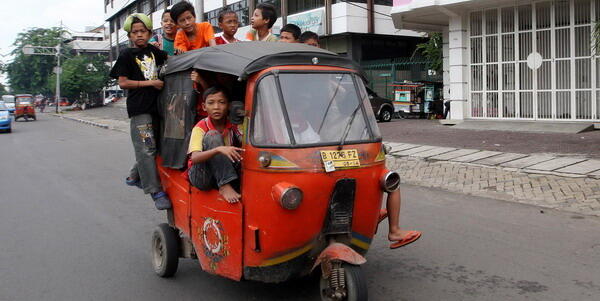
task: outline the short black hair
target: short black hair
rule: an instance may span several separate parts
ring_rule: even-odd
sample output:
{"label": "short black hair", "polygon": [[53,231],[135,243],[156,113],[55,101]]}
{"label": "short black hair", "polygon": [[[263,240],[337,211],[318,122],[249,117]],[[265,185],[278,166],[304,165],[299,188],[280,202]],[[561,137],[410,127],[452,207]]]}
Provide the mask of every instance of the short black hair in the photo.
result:
{"label": "short black hair", "polygon": [[289,23],[282,27],[281,32],[288,32],[292,34],[294,38],[294,39],[298,40],[300,37],[301,33],[301,29],[297,25]]}
{"label": "short black hair", "polygon": [[215,85],[205,90],[202,95],[203,102],[206,101],[207,97],[214,94],[221,93],[224,95],[228,102],[229,102],[229,96],[227,91],[224,87],[219,85]]}
{"label": "short black hair", "polygon": [[223,22],[224,17],[229,14],[234,14],[237,18],[237,14],[233,11],[228,9],[223,9],[225,10],[220,11],[218,18],[218,22],[220,23]]}
{"label": "short black hair", "polygon": [[[170,9],[166,9],[166,11],[165,9],[161,16],[161,20],[163,18],[165,14],[169,13],[172,19],[171,11]],[[175,22],[176,24],[176,21]]]}
{"label": "short black hair", "polygon": [[175,22],[176,23],[177,23],[177,19],[186,11],[190,11],[191,14],[195,17],[196,17],[194,8],[192,4],[190,2],[186,1],[181,1],[183,2],[176,3],[171,9],[171,16]]}
{"label": "short black hair", "polygon": [[313,39],[317,41],[319,41],[319,35],[311,31],[304,31],[300,36],[300,42],[303,43],[311,39]]}
{"label": "short black hair", "polygon": [[275,8],[276,7],[271,4],[267,3],[262,3],[258,5],[255,8],[261,10],[262,18],[264,19],[268,19],[269,21],[268,26],[269,30],[275,23],[277,19],[277,13]]}

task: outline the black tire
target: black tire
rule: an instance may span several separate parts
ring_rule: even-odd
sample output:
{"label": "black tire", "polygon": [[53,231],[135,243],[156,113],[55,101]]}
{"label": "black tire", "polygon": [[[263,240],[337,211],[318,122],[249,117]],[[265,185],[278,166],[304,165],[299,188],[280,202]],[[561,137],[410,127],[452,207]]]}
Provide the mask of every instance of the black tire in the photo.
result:
{"label": "black tire", "polygon": [[11,133],[12,132],[12,128],[9,128],[7,131],[7,133]]}
{"label": "black tire", "polygon": [[[341,265],[345,272],[346,288],[346,298],[342,299],[345,301],[368,301],[368,290],[366,278],[365,278],[360,266],[344,263]],[[321,293],[327,287],[329,286],[329,280],[321,278],[320,287]],[[338,300],[329,298],[321,294],[321,300],[325,301]]]}
{"label": "black tire", "polygon": [[37,119],[37,117],[35,116],[33,117],[32,117],[35,122]]}
{"label": "black tire", "polygon": [[167,278],[173,276],[176,272],[178,267],[180,238],[176,230],[165,223],[161,223],[154,231],[152,237],[152,262],[155,273],[161,277]]}
{"label": "black tire", "polygon": [[391,121],[394,113],[393,110],[387,107],[385,107],[381,109],[381,110],[378,117],[379,121],[383,122],[387,122]]}

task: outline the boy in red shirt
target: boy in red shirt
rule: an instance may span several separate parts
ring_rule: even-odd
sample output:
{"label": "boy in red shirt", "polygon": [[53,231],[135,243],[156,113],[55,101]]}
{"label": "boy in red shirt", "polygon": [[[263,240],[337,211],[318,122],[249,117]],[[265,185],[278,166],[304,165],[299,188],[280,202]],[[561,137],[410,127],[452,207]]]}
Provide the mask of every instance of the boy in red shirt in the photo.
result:
{"label": "boy in red shirt", "polygon": [[220,12],[218,19],[218,24],[222,31],[222,35],[215,38],[216,44],[219,45],[232,43],[240,41],[235,38],[235,33],[236,35],[239,26],[239,22],[238,17],[236,13],[230,10],[225,10]]}
{"label": "boy in red shirt", "polygon": [[215,46],[216,44],[214,36],[214,32],[211,24],[206,22],[196,23],[196,18],[193,6],[188,1],[183,1],[174,5],[171,9],[171,16],[180,29],[176,35],[174,44],[176,53],[183,53],[192,50],[210,46]]}
{"label": "boy in red shirt", "polygon": [[244,150],[240,148],[242,139],[242,135],[235,124],[228,122],[229,100],[225,88],[214,86],[207,89],[203,94],[203,107],[209,115],[196,124],[192,131],[188,153],[190,157],[188,175],[190,183],[195,187],[201,190],[219,189],[219,193],[230,203],[235,203],[240,201],[241,196],[233,186],[239,186],[237,169],[242,158],[241,154]]}

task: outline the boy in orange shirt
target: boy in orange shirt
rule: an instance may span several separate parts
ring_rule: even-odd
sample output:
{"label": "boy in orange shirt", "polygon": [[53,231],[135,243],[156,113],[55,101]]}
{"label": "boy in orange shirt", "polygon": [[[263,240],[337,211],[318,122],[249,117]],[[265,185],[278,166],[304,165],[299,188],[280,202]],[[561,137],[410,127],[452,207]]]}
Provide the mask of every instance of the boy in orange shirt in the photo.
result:
{"label": "boy in orange shirt", "polygon": [[186,52],[192,50],[210,46],[216,46],[214,31],[211,24],[206,22],[197,23],[193,5],[185,0],[174,5],[171,9],[171,16],[180,29],[176,35],[174,45],[177,54]]}

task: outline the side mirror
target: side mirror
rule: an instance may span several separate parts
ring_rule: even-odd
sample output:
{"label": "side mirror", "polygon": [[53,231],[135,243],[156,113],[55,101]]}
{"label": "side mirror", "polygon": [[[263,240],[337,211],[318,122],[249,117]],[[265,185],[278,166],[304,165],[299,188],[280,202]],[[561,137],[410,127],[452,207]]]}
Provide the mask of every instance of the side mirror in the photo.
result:
{"label": "side mirror", "polygon": [[240,101],[234,101],[230,103],[229,114],[229,118],[231,123],[236,124],[242,124],[245,116],[244,103]]}

